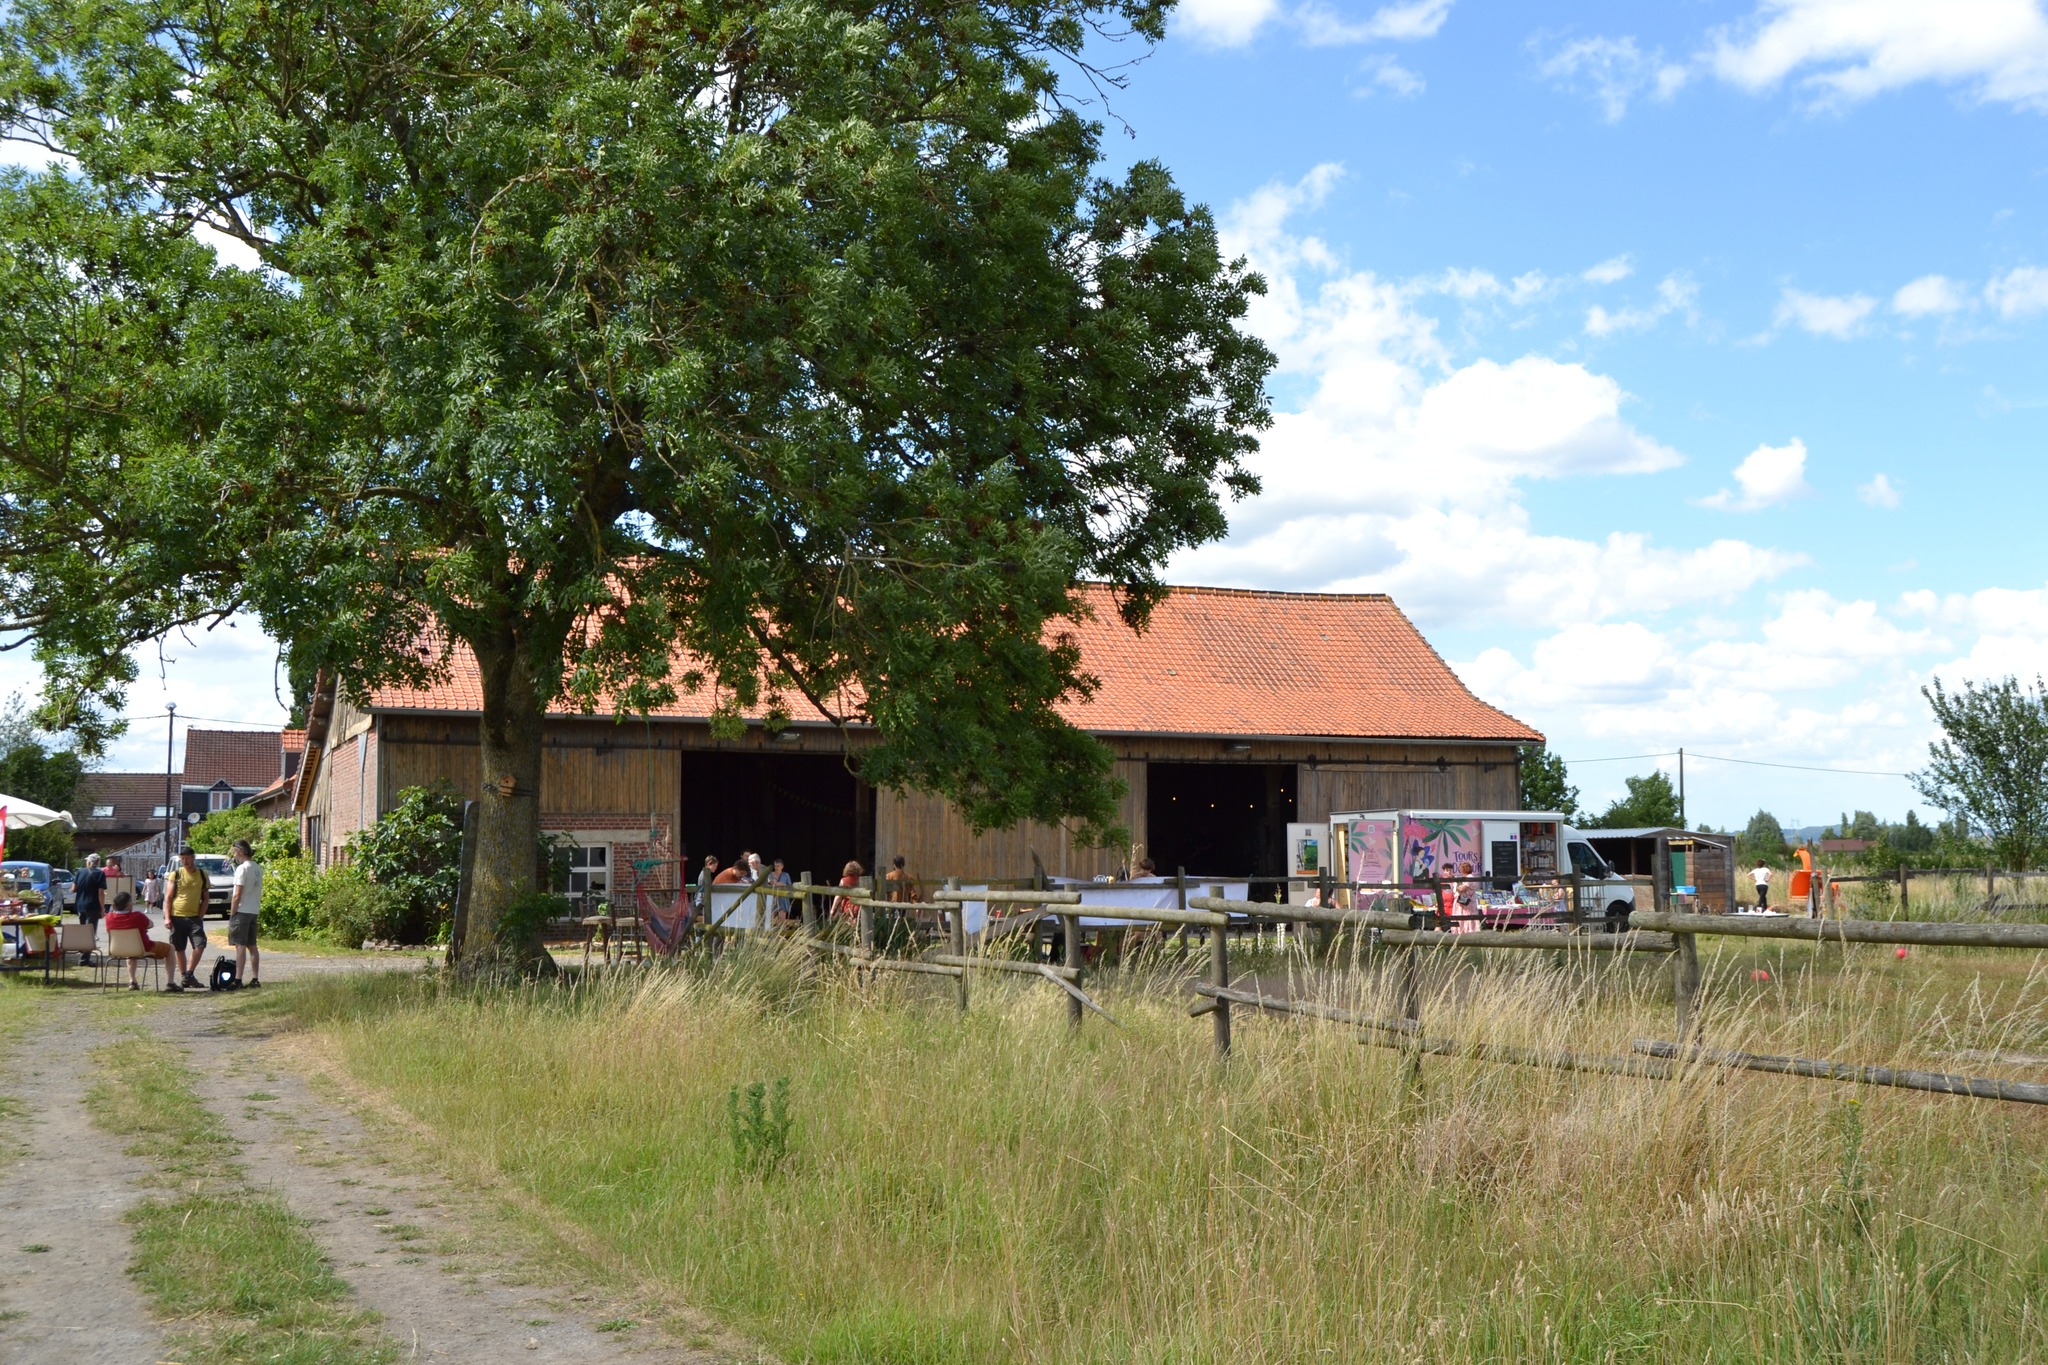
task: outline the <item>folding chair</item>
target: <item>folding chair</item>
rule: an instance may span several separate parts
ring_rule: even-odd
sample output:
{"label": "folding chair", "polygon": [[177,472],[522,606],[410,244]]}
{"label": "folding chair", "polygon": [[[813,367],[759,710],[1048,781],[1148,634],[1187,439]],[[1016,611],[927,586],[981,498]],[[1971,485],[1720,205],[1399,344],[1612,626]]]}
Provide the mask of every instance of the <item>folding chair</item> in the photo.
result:
{"label": "folding chair", "polygon": [[68,954],[78,953],[81,968],[92,965],[92,960],[97,950],[97,925],[87,923],[68,923],[61,926],[59,933],[60,964],[68,961]]}
{"label": "folding chair", "polygon": [[106,973],[111,972],[114,986],[118,988],[119,976],[118,965],[124,962],[141,961],[148,965],[152,975],[153,989],[161,989],[161,960],[148,953],[142,931],[137,929],[109,930],[107,948],[101,959],[103,979]]}

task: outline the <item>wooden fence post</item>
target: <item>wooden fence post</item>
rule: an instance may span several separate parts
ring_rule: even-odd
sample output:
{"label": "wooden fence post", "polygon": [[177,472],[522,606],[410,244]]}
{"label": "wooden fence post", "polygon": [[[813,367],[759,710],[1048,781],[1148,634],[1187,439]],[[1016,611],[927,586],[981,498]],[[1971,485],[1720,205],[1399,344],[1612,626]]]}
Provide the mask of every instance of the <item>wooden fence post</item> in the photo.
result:
{"label": "wooden fence post", "polygon": [[1987,865],[1985,869],[1987,908],[1989,910],[1991,901],[1995,900],[1995,870],[1993,865]]}
{"label": "wooden fence post", "polygon": [[[818,930],[818,918],[815,897],[807,891],[801,898],[801,923],[807,936],[815,936]],[[806,869],[801,875],[800,881],[807,886],[816,884],[812,881],[812,873]]]}
{"label": "wooden fence post", "polygon": [[1909,918],[1909,893],[1908,888],[1909,870],[1902,862],[1897,869],[1899,887],[1901,918]]}
{"label": "wooden fence post", "polygon": [[[1230,984],[1227,932],[1227,915],[1226,924],[1213,925],[1210,929],[1211,969],[1211,982],[1220,989],[1228,989]],[[1217,999],[1213,1017],[1215,1047],[1219,1060],[1228,1058],[1231,1048],[1231,1030],[1230,1005],[1227,1000]],[[1221,898],[1224,890],[1220,885],[1212,885],[1208,891],[1212,897]]]}
{"label": "wooden fence post", "polygon": [[1671,969],[1676,1018],[1677,1037],[1682,1041],[1692,1039],[1698,1026],[1697,999],[1700,983],[1700,971],[1696,948],[1696,935],[1689,933],[1673,934],[1674,944]]}
{"label": "wooden fence post", "polygon": [[[951,925],[950,935],[952,955],[963,960],[967,952],[964,927],[965,903],[955,899],[948,908]],[[958,1005],[964,1013],[969,1005],[968,970],[962,965],[958,980]],[[946,884],[947,890],[958,892],[960,885],[960,878],[948,877]]]}

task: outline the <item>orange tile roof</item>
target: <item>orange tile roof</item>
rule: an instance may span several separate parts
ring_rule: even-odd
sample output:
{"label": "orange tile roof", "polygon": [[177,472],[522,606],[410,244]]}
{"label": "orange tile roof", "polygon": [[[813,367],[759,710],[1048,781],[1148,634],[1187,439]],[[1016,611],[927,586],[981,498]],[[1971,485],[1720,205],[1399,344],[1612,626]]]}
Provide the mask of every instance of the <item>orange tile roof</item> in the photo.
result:
{"label": "orange tile roof", "polygon": [[302,753],[306,745],[306,730],[302,729],[286,729],[281,732],[280,739],[281,753]]}
{"label": "orange tile roof", "polygon": [[[1096,616],[1073,626],[1085,668],[1102,682],[1093,699],[1063,704],[1061,713],[1082,729],[1098,733],[1541,741],[1541,733],[1474,696],[1387,595],[1327,595],[1205,588],[1174,588],[1155,610],[1144,634],[1133,633],[1119,620],[1108,589],[1090,586],[1083,594]],[[471,655],[458,645],[446,679],[423,688],[391,687],[375,691],[367,705],[377,711],[475,712],[481,709],[480,679]],[[699,691],[653,713],[659,717],[701,719],[710,716],[711,696]],[[799,697],[789,700],[798,722],[824,719]],[[573,705],[558,700],[552,713],[575,714]]]}

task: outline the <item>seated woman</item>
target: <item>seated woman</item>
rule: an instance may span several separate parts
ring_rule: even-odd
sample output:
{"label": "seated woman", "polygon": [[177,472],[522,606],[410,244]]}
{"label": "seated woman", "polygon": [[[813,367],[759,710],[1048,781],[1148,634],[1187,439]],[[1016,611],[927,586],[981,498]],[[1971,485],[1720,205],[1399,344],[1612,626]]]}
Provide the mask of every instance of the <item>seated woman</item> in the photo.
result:
{"label": "seated woman", "polygon": [[[145,951],[149,956],[168,962],[173,952],[169,943],[150,939],[151,921],[146,913],[134,909],[132,896],[126,891],[115,894],[110,911],[101,922],[110,936],[117,931],[131,928],[140,932]],[[137,978],[139,959],[131,958],[127,961],[132,990],[140,990]],[[171,971],[168,989],[173,992],[181,992],[185,989],[176,978],[176,972]]]}

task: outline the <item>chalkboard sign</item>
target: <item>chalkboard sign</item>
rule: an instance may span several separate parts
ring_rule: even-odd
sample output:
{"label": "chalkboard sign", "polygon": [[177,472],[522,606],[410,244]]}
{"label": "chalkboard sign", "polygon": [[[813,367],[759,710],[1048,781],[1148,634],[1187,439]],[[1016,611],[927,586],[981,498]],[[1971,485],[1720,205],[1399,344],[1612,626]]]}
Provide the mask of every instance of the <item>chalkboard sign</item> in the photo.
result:
{"label": "chalkboard sign", "polygon": [[1512,839],[1491,842],[1491,865],[1494,887],[1503,890],[1510,889],[1520,874],[1518,851],[1520,846]]}

